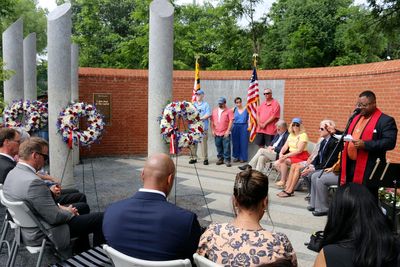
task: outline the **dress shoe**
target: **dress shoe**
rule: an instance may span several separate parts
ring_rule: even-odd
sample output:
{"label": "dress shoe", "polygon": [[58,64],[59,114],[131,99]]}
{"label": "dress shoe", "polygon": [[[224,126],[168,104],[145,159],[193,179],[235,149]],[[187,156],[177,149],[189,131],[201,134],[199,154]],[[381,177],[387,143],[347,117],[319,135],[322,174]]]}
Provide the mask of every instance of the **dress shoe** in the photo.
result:
{"label": "dress shoe", "polygon": [[197,163],[197,160],[195,159],[190,159],[189,162],[189,164],[192,164]]}
{"label": "dress shoe", "polygon": [[246,170],[248,168],[252,168],[251,165],[247,164],[240,166],[237,167],[241,170]]}
{"label": "dress shoe", "polygon": [[240,160],[240,163],[245,163],[247,161],[243,160]]}
{"label": "dress shoe", "polygon": [[218,159],[218,162],[217,160],[216,165],[222,165],[224,163],[223,160],[224,159]]}
{"label": "dress shoe", "polygon": [[209,164],[208,160],[204,160],[203,163],[203,165],[209,165]]}
{"label": "dress shoe", "polygon": [[239,162],[239,159],[235,158],[233,158],[233,161],[234,163]]}
{"label": "dress shoe", "polygon": [[304,199],[307,201],[310,201],[310,194],[308,193]]}
{"label": "dress shoe", "polygon": [[308,206],[307,205],[307,210],[309,211],[313,211],[316,209],[314,207]]}
{"label": "dress shoe", "polygon": [[326,212],[322,211],[318,212],[320,211],[314,211],[311,213],[315,216],[319,216],[317,217],[322,216],[327,216],[328,212],[324,211]]}
{"label": "dress shoe", "polygon": [[224,164],[228,167],[231,167],[231,165],[232,167],[231,162],[227,162]]}

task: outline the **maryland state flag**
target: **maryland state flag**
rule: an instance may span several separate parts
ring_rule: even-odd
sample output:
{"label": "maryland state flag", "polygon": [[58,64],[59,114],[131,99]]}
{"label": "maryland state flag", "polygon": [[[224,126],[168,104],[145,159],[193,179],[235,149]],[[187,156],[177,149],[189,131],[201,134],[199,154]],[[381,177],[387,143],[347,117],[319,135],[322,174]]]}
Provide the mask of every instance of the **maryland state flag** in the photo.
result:
{"label": "maryland state flag", "polygon": [[196,58],[195,69],[195,76],[194,85],[192,93],[192,97],[191,101],[194,102],[196,101],[196,92],[201,89],[200,84],[199,69],[198,58]]}
{"label": "maryland state flag", "polygon": [[249,140],[252,143],[256,135],[257,119],[256,121],[257,115],[257,108],[259,101],[259,95],[258,80],[257,76],[256,67],[254,67],[250,82],[249,89],[248,87],[247,102],[247,110],[249,114],[250,121],[248,131],[250,131]]}

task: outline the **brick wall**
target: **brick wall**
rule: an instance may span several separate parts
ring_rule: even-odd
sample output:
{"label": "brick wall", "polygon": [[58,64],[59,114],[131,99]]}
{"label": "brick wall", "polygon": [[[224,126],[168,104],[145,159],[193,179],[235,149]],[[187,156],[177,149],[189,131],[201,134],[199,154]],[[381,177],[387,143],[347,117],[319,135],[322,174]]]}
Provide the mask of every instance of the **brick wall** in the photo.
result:
{"label": "brick wall", "polygon": [[[339,67],[262,71],[258,71],[259,80],[285,80],[284,109],[284,119],[288,121],[295,116],[302,118],[312,141],[317,141],[319,123],[322,119],[329,118],[335,120],[339,128],[344,128],[349,114],[353,110],[359,94],[362,90],[371,89],[376,93],[378,107],[384,112],[394,117],[400,124],[400,109],[396,107],[400,98],[400,60],[394,60],[385,62]],[[120,70],[114,69],[80,68],[79,74],[80,100],[93,103],[93,93],[112,93],[112,126],[106,126],[106,131],[101,143],[82,150],[82,156],[147,154],[147,70]],[[173,86],[173,100],[190,99],[194,73],[190,71],[174,71]],[[201,71],[201,80],[248,80],[251,74],[251,70],[246,71]],[[394,161],[400,161],[400,136],[395,150],[389,153],[388,158]]]}

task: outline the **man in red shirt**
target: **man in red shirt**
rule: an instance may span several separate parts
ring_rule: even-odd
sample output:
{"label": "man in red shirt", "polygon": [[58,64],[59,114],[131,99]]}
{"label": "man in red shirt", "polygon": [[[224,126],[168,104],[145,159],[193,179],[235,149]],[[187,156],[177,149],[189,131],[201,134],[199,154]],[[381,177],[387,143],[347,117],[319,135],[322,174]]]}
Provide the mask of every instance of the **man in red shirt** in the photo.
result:
{"label": "man in red shirt", "polygon": [[231,167],[231,149],[230,145],[231,139],[231,130],[233,123],[233,110],[226,108],[226,100],[223,96],[218,99],[218,107],[213,110],[211,118],[211,130],[212,134],[215,138],[215,143],[217,150],[217,154],[218,160],[216,164],[221,166],[225,161],[226,167]]}
{"label": "man in red shirt", "polygon": [[276,133],[277,130],[275,124],[279,120],[280,116],[280,106],[278,102],[272,97],[272,90],[268,88],[264,90],[264,94],[266,101],[260,104],[260,105],[257,109],[257,128],[256,130],[257,134],[255,139],[255,143],[261,148],[268,146]]}

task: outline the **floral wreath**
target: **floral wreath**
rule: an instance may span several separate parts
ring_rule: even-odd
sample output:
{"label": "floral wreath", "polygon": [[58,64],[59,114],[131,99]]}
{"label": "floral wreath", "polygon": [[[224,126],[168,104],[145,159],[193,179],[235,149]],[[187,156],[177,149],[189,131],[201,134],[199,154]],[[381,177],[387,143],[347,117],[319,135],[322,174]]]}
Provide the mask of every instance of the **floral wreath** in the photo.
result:
{"label": "floral wreath", "polygon": [[[103,120],[103,115],[100,114],[93,105],[85,103],[80,102],[78,103],[73,103],[67,106],[59,115],[57,122],[57,126],[58,130],[61,134],[64,142],[66,142],[71,147],[73,143],[77,144],[78,143],[83,146],[88,146],[92,144],[98,140],[102,135],[104,128],[105,124]],[[87,117],[88,128],[84,130],[79,129],[79,119],[83,117]]]}
{"label": "floral wreath", "polygon": [[[175,134],[178,148],[179,149],[195,144],[201,141],[203,136],[204,129],[204,125],[201,120],[198,112],[192,103],[185,101],[178,102],[173,102],[167,105],[164,110],[160,122],[161,133],[164,138],[170,138],[172,134]],[[177,119],[180,117],[187,121],[188,125],[187,131],[183,132],[179,132],[177,125]]]}
{"label": "floral wreath", "polygon": [[34,100],[33,101],[29,100],[14,100],[12,104],[5,109],[4,114],[5,127],[19,127],[23,128],[26,132],[33,132],[38,130],[46,126],[48,122],[48,111],[47,104],[40,101]]}

